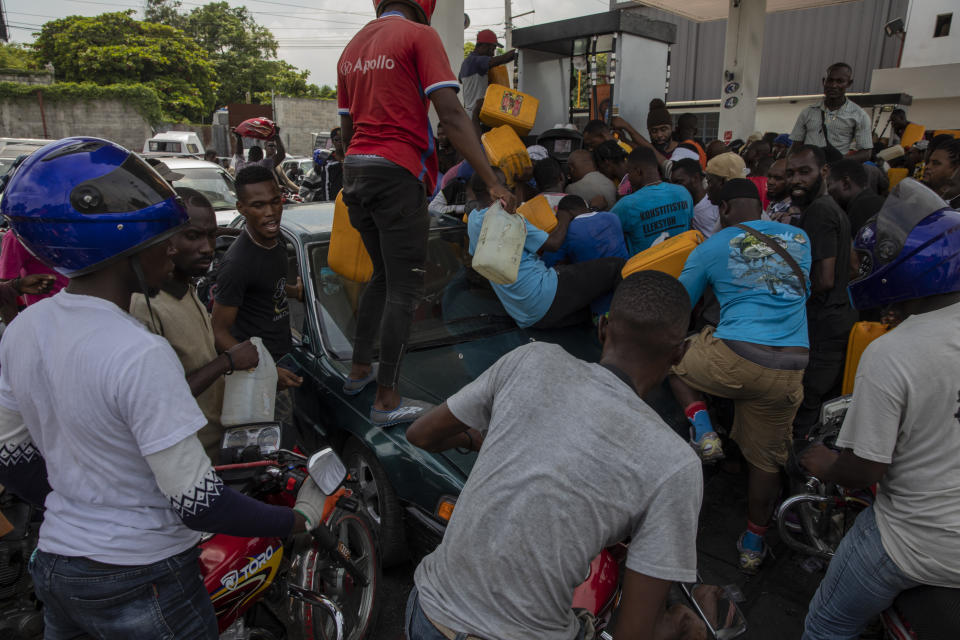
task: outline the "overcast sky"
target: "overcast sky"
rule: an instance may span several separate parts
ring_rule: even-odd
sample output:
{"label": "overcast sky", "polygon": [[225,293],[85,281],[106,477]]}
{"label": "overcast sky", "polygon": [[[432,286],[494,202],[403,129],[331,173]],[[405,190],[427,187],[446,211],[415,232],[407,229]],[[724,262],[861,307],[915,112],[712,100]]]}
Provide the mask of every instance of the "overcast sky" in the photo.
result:
{"label": "overcast sky", "polygon": [[[373,15],[372,3],[362,0],[227,0],[231,6],[247,6],[259,23],[271,29],[279,44],[278,57],[302,69],[311,70],[309,81],[319,85],[336,85],[336,62],[345,44]],[[145,4],[142,0],[41,0],[3,0],[13,42],[27,43],[33,40],[32,33],[48,20],[71,15],[91,15],[130,8],[136,9],[140,18]],[[513,0],[514,15],[534,10],[534,14],[516,19],[515,26],[520,27],[606,11],[609,6],[608,0]],[[503,36],[504,3],[499,0],[465,0],[466,10],[471,18],[471,28],[466,31],[465,37],[472,40],[479,29],[490,28]],[[181,7],[188,10],[206,3],[199,0],[184,0]],[[341,11],[338,7],[348,6],[349,10]]]}

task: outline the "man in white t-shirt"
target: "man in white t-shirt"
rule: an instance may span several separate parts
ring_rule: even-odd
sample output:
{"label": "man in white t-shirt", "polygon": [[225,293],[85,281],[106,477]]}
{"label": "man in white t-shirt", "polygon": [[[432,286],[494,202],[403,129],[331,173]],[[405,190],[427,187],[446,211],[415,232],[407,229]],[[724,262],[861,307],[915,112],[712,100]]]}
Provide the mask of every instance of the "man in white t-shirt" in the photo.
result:
{"label": "man in white t-shirt", "polygon": [[860,230],[854,243],[859,254],[865,256],[860,273],[869,273],[849,285],[850,298],[857,309],[892,306],[909,317],[894,330],[870,343],[858,366],[853,401],[836,442],[840,454],[817,444],[802,454],[801,462],[815,477],[854,489],[878,484],[876,503],[861,513],[839,547],[823,581],[810,603],[803,640],[857,638],[870,619],[889,607],[900,591],[921,585],[960,588],[960,380],[960,213],[950,211],[934,193],[912,180],[904,180],[875,219]]}
{"label": "man in white t-shirt", "polygon": [[684,288],[673,278],[660,272],[645,271],[626,278],[615,292],[609,316],[599,323],[603,352],[599,364],[578,360],[558,346],[535,342],[508,353],[474,381],[410,426],[406,435],[411,444],[433,451],[465,446],[480,451],[439,547],[419,564],[408,606],[406,631],[409,640],[476,637],[557,640],[592,637],[592,625],[578,618],[571,606],[574,589],[582,582],[592,559],[605,547],[632,535],[615,638],[680,637],[661,633],[676,620],[664,613],[664,600],[672,581],[687,581],[696,577],[696,529],[702,493],[702,473],[697,455],[642,401],[642,395],[661,383],[671,365],[680,360],[690,304]]}
{"label": "man in white t-shirt", "polygon": [[29,157],[10,180],[0,210],[29,251],[71,280],[66,290],[29,308],[8,327],[0,347],[0,482],[13,492],[46,507],[37,550],[29,564],[36,592],[44,606],[45,638],[218,638],[215,614],[199,572],[197,544],[201,531],[242,536],[287,536],[319,522],[324,498],[312,481],[305,482],[295,509],[267,505],[223,485],[195,433],[208,422],[191,395],[182,367],[169,343],[126,313],[132,293],[156,290],[172,272],[169,239],[189,218],[171,186],[136,155],[108,141],[92,138],[70,138],[44,146]]}

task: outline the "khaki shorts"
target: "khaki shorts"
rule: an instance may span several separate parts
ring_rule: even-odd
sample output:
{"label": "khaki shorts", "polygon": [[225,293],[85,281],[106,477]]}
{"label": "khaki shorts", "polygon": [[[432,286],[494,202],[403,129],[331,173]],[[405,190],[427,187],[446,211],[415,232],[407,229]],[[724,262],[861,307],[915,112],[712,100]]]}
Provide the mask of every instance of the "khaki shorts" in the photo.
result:
{"label": "khaki shorts", "polygon": [[733,400],[735,404],[734,424],[731,436],[749,463],[760,470],[775,473],[787,462],[789,442],[792,438],[792,422],[803,397],[803,370],[786,370],[765,368],[737,355],[721,340],[713,337],[713,327],[706,327],[702,332],[688,340],[688,349],[681,362],[671,372],[692,388],[716,396]]}

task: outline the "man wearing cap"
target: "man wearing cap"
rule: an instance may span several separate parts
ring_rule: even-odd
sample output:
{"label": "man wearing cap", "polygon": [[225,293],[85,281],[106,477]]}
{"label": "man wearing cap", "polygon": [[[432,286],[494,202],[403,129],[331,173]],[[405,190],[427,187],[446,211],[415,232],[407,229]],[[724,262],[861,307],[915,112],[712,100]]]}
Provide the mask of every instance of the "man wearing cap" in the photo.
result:
{"label": "man wearing cap", "polygon": [[745,178],[746,174],[745,162],[741,156],[732,152],[726,152],[712,158],[708,161],[705,171],[707,183],[707,195],[712,203],[719,206],[719,198],[720,190],[728,180]]}
{"label": "man wearing cap", "polygon": [[786,462],[794,415],[803,397],[802,377],[808,360],[808,340],[805,303],[810,287],[807,276],[811,263],[810,241],[804,231],[782,223],[761,220],[761,202],[755,185],[743,177],[726,181],[713,197],[719,206],[720,230],[692,251],[679,278],[695,306],[709,284],[721,307],[718,327],[707,326],[689,341],[689,347],[670,379],[672,390],[691,423],[691,444],[705,462],[723,458],[720,441],[714,430],[701,392],[734,400],[735,411],[731,438],[738,444],[749,467],[747,529],[737,542],[740,569],[751,574],[758,570],[768,550],[763,540],[778,494],[780,469]]}
{"label": "man wearing cap", "polygon": [[428,111],[432,104],[449,140],[478,175],[492,200],[501,200],[508,211],[515,211],[516,199],[491,170],[473,126],[456,95],[460,87],[452,71],[439,34],[429,26],[436,4],[434,0],[377,0],[377,19],[364,26],[345,48],[338,65],[338,109],[345,150],[343,200],[347,206],[351,225],[359,232],[373,265],[373,274],[359,301],[351,369],[342,391],[355,396],[376,379],[377,389],[370,415],[372,424],[384,427],[415,419],[423,410],[423,403],[401,397],[399,390],[400,365],[406,349],[414,313],[423,295],[430,221],[427,196],[436,190],[438,165]]}
{"label": "man wearing cap", "polygon": [[469,56],[464,59],[459,74],[459,80],[462,86],[464,106],[469,115],[473,117],[476,103],[484,99],[489,84],[488,73],[490,69],[513,61],[516,57],[516,49],[495,57],[496,49],[502,46],[498,41],[496,34],[492,30],[484,29],[477,34],[476,46]]}

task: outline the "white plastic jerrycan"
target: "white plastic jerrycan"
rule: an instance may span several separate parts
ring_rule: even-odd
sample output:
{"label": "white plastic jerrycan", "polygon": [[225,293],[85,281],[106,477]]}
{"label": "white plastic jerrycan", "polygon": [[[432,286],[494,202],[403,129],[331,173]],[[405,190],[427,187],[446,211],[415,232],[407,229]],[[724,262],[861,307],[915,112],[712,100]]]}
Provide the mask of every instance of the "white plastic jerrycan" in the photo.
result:
{"label": "white plastic jerrycan", "polygon": [[526,236],[526,225],[522,216],[510,214],[505,211],[498,200],[486,212],[472,261],[472,268],[495,284],[510,284],[516,281]]}
{"label": "white plastic jerrycan", "polygon": [[275,363],[259,337],[253,337],[249,340],[258,349],[259,365],[254,370],[239,370],[226,377],[223,404],[221,416],[221,423],[226,426],[251,423],[270,422],[274,421],[274,411],[278,376]]}

